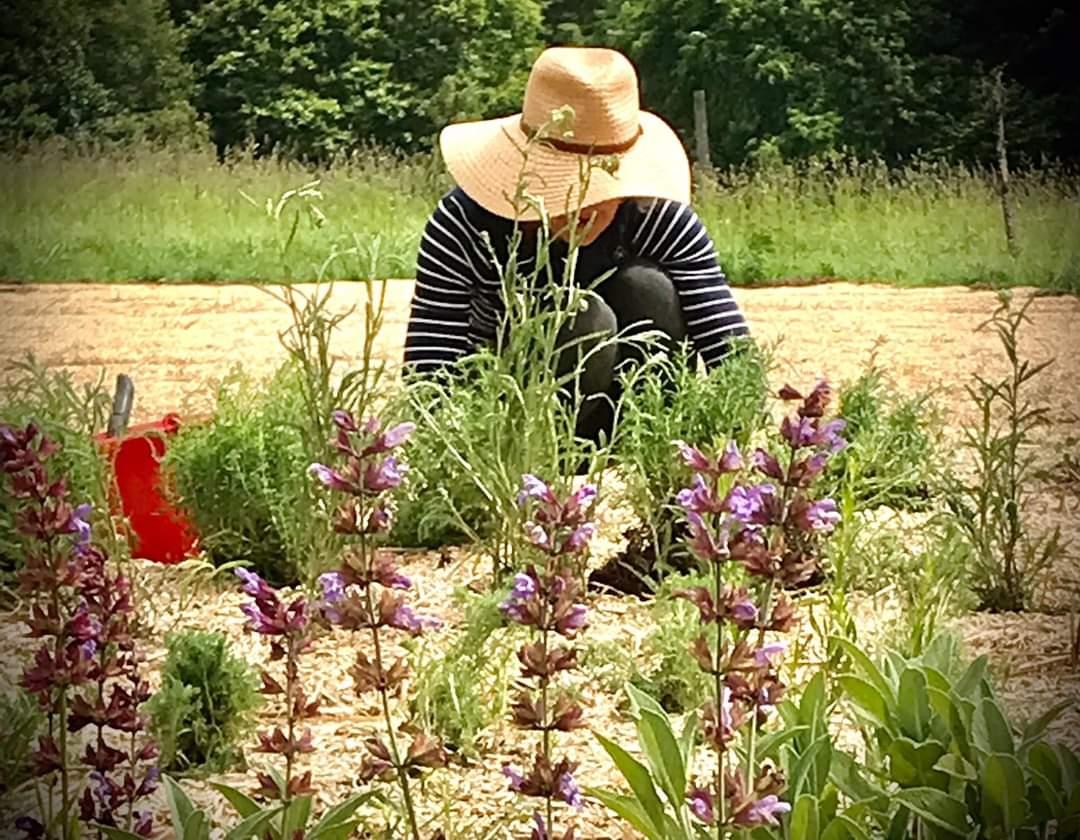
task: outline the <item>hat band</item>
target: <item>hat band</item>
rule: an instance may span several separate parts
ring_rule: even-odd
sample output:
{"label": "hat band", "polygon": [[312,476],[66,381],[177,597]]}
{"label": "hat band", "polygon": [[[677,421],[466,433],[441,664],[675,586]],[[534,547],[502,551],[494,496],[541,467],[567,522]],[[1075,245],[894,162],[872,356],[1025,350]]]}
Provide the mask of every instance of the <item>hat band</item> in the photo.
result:
{"label": "hat band", "polygon": [[635,133],[629,140],[618,143],[604,144],[592,144],[559,138],[546,136],[537,138],[538,130],[531,127],[523,117],[519,126],[529,139],[537,139],[541,142],[550,146],[556,150],[578,154],[604,155],[619,154],[630,150],[644,131],[639,124]]}

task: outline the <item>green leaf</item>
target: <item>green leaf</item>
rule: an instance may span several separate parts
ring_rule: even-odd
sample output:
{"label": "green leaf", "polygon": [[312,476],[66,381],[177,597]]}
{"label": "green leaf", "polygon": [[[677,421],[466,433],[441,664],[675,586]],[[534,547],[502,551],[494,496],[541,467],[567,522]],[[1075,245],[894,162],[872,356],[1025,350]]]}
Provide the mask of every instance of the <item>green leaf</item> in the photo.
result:
{"label": "green leaf", "polygon": [[269,821],[279,814],[282,806],[278,805],[263,809],[243,819],[226,833],[224,840],[247,840],[258,835]]}
{"label": "green leaf", "polygon": [[655,831],[662,837],[664,822],[664,808],[651,775],[646,767],[617,744],[594,731],[594,735],[613,761],[633,792],[641,809],[648,818]]}
{"label": "green leaf", "polygon": [[204,812],[200,811],[193,811],[188,818],[184,823],[181,836],[182,840],[208,840],[209,836],[210,824],[208,819]]}
{"label": "green leaf", "polygon": [[689,766],[691,762],[693,749],[695,738],[699,730],[699,721],[696,713],[692,713],[687,715],[684,723],[683,730],[679,739],[679,746],[684,765]]}
{"label": "green leaf", "polygon": [[1015,743],[1011,729],[996,701],[986,697],[978,704],[973,721],[972,734],[975,745],[985,752],[990,753],[1005,753],[1010,755],[1015,753]]}
{"label": "green leaf", "polygon": [[932,787],[941,790],[948,784],[944,774],[933,770],[936,764],[946,751],[945,747],[937,743],[929,743],[917,744],[910,739],[902,737],[893,740],[887,751],[892,779],[903,787]]}
{"label": "green leaf", "polygon": [[239,790],[224,784],[211,782],[210,786],[223,795],[238,814],[244,819],[260,812],[261,808],[257,802]]}
{"label": "green leaf", "polygon": [[1023,825],[1027,812],[1026,786],[1023,771],[1015,757],[1008,754],[992,754],[987,759],[980,772],[980,781],[983,792],[983,814],[984,824],[1004,827],[1009,833]]}
{"label": "green leaf", "polygon": [[791,813],[790,822],[790,840],[819,840],[820,836],[818,806],[816,797],[809,794],[802,794],[796,801]]}
{"label": "green leaf", "polygon": [[1050,708],[1042,715],[1024,726],[1019,750],[1022,752],[1030,747],[1042,738],[1050,724],[1055,720],[1067,709],[1076,703],[1072,700],[1065,700]]}
{"label": "green leaf", "polygon": [[986,674],[988,665],[988,658],[985,654],[974,660],[968,667],[965,672],[953,687],[953,691],[960,697],[977,703],[982,698],[981,689],[982,683]]}
{"label": "green leaf", "polygon": [[826,733],[820,737],[801,755],[797,759],[791,770],[789,785],[793,795],[798,797],[805,792],[815,796],[820,795],[828,779],[832,761],[833,750],[829,734]]}
{"label": "green leaf", "polygon": [[899,698],[897,710],[901,730],[912,739],[920,742],[926,737],[930,718],[930,710],[926,677],[919,669],[907,668],[902,673],[899,685]]}
{"label": "green leaf", "polygon": [[597,799],[606,807],[650,840],[666,840],[665,834],[656,828],[648,814],[637,799],[626,795],[600,789],[586,788],[585,793],[589,796]]}
{"label": "green leaf", "polygon": [[[638,713],[637,730],[640,743],[654,776],[658,777],[662,788],[673,807],[679,808],[685,797],[687,785],[686,776],[686,768],[683,762],[682,751],[672,729],[670,720],[662,710],[656,712],[657,704],[649,698],[652,708],[638,702]],[[630,685],[627,690],[642,694]]]}
{"label": "green leaf", "polygon": [[352,837],[357,827],[362,824],[360,820],[352,820],[344,822],[336,823],[319,830],[306,835],[309,840],[347,840]]}
{"label": "green leaf", "polygon": [[172,820],[173,832],[182,837],[183,828],[190,816],[196,809],[191,801],[177,781],[167,774],[163,778],[166,797]]}
{"label": "green leaf", "polygon": [[761,759],[770,758],[777,759],[779,748],[805,734],[810,730],[804,726],[796,726],[785,728],[766,734],[758,741],[757,754]]}
{"label": "green leaf", "polygon": [[1058,752],[1051,745],[1044,743],[1039,743],[1032,747],[1028,756],[1029,766],[1049,780],[1056,790],[1062,790],[1064,786],[1062,767]]}
{"label": "green leaf", "polygon": [[873,724],[882,729],[889,729],[889,718],[887,701],[877,686],[866,680],[850,675],[846,675],[839,678],[839,682],[846,695],[867,715]]}
{"label": "green leaf", "polygon": [[329,828],[349,820],[358,808],[367,802],[376,797],[376,793],[372,791],[365,791],[349,798],[328,810],[316,824],[311,833],[312,838],[324,829]]}
{"label": "green leaf", "polygon": [[296,832],[304,829],[310,816],[312,804],[312,796],[308,795],[292,799],[282,815],[282,838],[292,838]]}
{"label": "green leaf", "polygon": [[810,728],[810,738],[814,739],[820,734],[817,730],[818,726],[825,724],[826,686],[825,675],[823,671],[818,671],[806,686],[799,704],[799,711],[800,723]]}
{"label": "green leaf", "polygon": [[893,795],[895,800],[906,807],[921,819],[930,824],[960,836],[967,836],[969,829],[966,804],[962,801],[933,788],[909,788],[898,791]]}
{"label": "green leaf", "polygon": [[934,764],[934,769],[965,782],[973,782],[977,779],[976,771],[972,764],[960,756],[953,753],[946,753]]}
{"label": "green leaf", "polygon": [[871,840],[870,836],[865,829],[853,816],[849,816],[850,809],[844,813],[837,815],[826,827],[821,836],[821,840],[848,840],[852,838],[856,840]]}
{"label": "green leaf", "polygon": [[895,697],[892,687],[879,670],[864,652],[848,639],[833,635],[829,640],[841,646],[859,669],[863,675],[877,690],[880,695],[886,702],[888,707],[895,706]]}
{"label": "green leaf", "polygon": [[1029,767],[1028,774],[1041,795],[1050,813],[1046,817],[1060,819],[1064,816],[1065,803],[1057,786],[1043,774],[1033,768]]}

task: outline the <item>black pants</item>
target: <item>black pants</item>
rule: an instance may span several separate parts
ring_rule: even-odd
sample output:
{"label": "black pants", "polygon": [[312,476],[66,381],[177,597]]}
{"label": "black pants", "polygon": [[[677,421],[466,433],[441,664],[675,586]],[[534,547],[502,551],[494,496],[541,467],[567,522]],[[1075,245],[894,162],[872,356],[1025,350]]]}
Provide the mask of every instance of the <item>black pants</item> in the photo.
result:
{"label": "black pants", "polygon": [[[651,263],[637,262],[625,265],[605,281],[590,295],[587,308],[564,325],[558,337],[558,344],[564,347],[557,364],[557,372],[562,376],[575,368],[584,354],[588,354],[578,384],[584,398],[576,421],[576,433],[580,437],[599,442],[601,435],[611,435],[614,419],[613,407],[621,396],[618,377],[620,371],[643,360],[647,351],[640,342],[612,342],[596,349],[603,340],[617,333],[628,338],[652,330],[664,333],[659,348],[669,353],[686,338],[687,328],[678,295],[671,280],[661,269]],[[599,333],[597,338],[583,339]]]}

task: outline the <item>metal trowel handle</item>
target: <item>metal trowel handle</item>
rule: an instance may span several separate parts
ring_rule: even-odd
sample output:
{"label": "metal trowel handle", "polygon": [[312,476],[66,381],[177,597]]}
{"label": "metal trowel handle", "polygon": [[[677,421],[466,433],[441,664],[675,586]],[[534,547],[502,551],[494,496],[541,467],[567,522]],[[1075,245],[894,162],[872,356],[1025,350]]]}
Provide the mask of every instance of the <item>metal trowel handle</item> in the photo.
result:
{"label": "metal trowel handle", "polygon": [[110,437],[120,437],[127,429],[133,405],[134,393],[134,387],[132,379],[125,374],[118,374],[112,407],[112,411],[107,428],[107,432]]}

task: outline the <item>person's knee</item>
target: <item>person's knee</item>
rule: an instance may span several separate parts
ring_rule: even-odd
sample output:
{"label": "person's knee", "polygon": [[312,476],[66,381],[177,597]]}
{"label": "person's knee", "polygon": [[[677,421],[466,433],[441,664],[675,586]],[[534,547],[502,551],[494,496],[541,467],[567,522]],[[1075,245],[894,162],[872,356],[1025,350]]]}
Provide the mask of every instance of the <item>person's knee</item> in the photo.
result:
{"label": "person's knee", "polygon": [[661,331],[676,343],[686,337],[687,329],[678,294],[670,277],[653,263],[633,263],[620,269],[613,278],[605,297],[615,315],[620,329],[636,325],[632,332],[654,329]]}
{"label": "person's knee", "polygon": [[587,293],[585,309],[578,312],[563,325],[558,335],[557,344],[560,349],[557,372],[561,376],[578,369],[581,391],[585,394],[602,393],[610,387],[617,358],[617,349],[613,340],[618,328],[618,320],[613,310],[604,300],[594,293]]}

